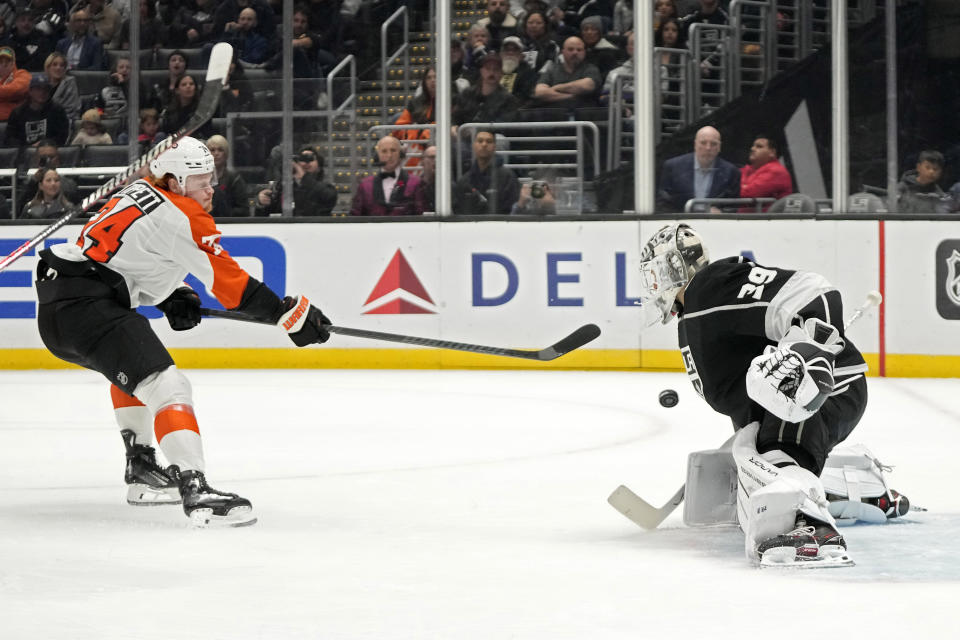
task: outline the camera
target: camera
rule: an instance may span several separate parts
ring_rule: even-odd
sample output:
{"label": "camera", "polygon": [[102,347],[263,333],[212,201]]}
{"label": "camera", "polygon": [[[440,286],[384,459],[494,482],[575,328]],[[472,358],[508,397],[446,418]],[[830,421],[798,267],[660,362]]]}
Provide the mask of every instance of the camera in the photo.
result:
{"label": "camera", "polygon": [[307,163],[318,159],[315,153],[305,151],[300,153],[293,156],[293,160],[299,162]]}
{"label": "camera", "polygon": [[545,181],[532,181],[531,183],[530,194],[532,198],[539,199],[543,198],[545,195],[547,186]]}
{"label": "camera", "polygon": [[49,156],[38,156],[38,160],[37,164],[38,168],[44,168],[48,166],[50,158]]}

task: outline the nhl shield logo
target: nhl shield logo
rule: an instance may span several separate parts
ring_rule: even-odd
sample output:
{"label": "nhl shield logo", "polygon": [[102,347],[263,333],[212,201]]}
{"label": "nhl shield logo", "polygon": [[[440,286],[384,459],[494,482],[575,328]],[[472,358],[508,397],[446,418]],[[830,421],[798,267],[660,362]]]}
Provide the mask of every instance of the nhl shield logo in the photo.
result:
{"label": "nhl shield logo", "polygon": [[936,251],[936,305],[939,315],[945,319],[960,320],[960,240],[952,239],[941,242]]}
{"label": "nhl shield logo", "polygon": [[951,254],[947,259],[947,275],[945,279],[945,288],[947,296],[953,304],[960,306],[960,267],[960,251],[954,249]]}

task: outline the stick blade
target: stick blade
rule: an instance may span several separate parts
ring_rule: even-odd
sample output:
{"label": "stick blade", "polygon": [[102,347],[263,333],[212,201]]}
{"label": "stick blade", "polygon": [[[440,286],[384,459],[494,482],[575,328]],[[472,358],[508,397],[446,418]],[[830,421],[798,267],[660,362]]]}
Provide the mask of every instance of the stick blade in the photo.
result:
{"label": "stick blade", "polygon": [[656,529],[683,500],[683,488],[666,504],[659,509],[654,507],[638,496],[631,490],[623,485],[621,485],[610,494],[607,501],[616,510],[642,528],[649,530]]}
{"label": "stick blade", "polygon": [[552,360],[564,355],[569,352],[581,347],[595,339],[601,334],[600,328],[594,324],[587,324],[579,328],[572,333],[551,346],[541,351],[539,355],[541,360]]}
{"label": "stick blade", "polygon": [[231,45],[225,42],[215,44],[211,51],[205,78],[205,82],[218,81],[223,81],[228,74],[233,55],[233,49]]}

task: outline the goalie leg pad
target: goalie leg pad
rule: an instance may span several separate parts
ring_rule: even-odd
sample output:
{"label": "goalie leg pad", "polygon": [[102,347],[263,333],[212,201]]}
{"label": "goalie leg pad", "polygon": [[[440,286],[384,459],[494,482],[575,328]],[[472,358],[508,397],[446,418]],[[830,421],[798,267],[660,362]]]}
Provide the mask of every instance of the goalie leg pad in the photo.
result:
{"label": "goalie leg pad", "polygon": [[737,524],[737,472],[730,446],[718,449],[694,452],[688,456],[688,462],[683,519],[686,526],[702,526],[732,524]]}
{"label": "goalie leg pad", "polygon": [[760,424],[755,422],[741,430],[733,444],[733,453],[738,475],[738,512],[741,527],[745,533],[745,554],[750,561],[759,561],[757,547],[760,542],[794,529],[798,511],[815,520],[834,526],[834,520],[828,511],[826,497],[820,479],[811,472],[797,465],[786,453],[776,450],[758,454],[755,443]]}
{"label": "goalie leg pad", "polygon": [[[883,473],[891,468],[884,465],[862,444],[834,449],[828,458],[821,476],[825,490],[830,501],[829,510],[841,525],[853,524],[858,521],[870,523],[884,523],[889,518],[904,514],[909,508],[909,501],[903,509],[904,498],[889,488]],[[880,509],[880,504],[886,505],[886,509]]]}

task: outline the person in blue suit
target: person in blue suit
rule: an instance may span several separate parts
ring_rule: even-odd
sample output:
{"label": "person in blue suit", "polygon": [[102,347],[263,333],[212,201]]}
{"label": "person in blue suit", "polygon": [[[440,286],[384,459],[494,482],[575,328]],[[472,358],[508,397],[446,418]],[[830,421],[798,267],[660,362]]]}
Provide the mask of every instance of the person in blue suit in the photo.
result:
{"label": "person in blue suit", "polygon": [[[721,136],[718,130],[710,126],[706,126],[697,131],[693,152],[665,160],[662,168],[656,196],[657,211],[663,213],[672,213],[683,212],[685,203],[692,198],[738,198],[740,194],[740,172],[736,166],[720,157],[721,143]],[[711,207],[712,211],[719,211],[718,207]]]}

